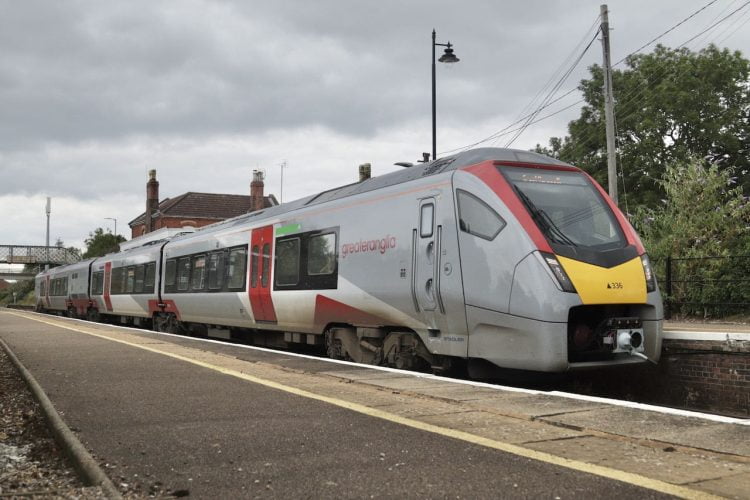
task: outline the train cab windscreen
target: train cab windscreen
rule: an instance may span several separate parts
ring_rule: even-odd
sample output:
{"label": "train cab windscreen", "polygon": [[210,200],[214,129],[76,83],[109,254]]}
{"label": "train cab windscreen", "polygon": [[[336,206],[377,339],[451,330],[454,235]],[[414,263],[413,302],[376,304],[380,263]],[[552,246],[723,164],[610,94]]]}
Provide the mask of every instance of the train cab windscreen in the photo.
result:
{"label": "train cab windscreen", "polygon": [[578,250],[599,252],[625,248],[628,243],[613,213],[594,185],[583,173],[571,171],[535,169],[503,166],[498,167],[512,185],[539,228],[556,251],[565,250]]}

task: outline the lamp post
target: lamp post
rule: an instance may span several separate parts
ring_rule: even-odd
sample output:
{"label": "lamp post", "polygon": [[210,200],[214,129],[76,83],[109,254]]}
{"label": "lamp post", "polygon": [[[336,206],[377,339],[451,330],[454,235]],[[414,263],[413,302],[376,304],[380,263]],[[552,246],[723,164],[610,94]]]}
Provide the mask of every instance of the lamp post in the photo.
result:
{"label": "lamp post", "polygon": [[114,233],[116,240],[117,238],[117,219],[115,218],[106,217],[105,220],[110,220],[114,221]]}
{"label": "lamp post", "polygon": [[432,35],[432,160],[436,160],[436,65],[435,61],[436,55],[436,46],[446,47],[443,55],[439,58],[439,62],[446,63],[454,63],[459,62],[459,59],[454,55],[451,42],[444,44],[436,42],[436,32],[433,28]]}

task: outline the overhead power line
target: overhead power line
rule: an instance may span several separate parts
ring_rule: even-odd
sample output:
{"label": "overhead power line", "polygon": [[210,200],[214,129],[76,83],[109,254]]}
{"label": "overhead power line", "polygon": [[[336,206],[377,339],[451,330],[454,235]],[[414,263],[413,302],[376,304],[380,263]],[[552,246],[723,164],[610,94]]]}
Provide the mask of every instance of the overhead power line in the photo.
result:
{"label": "overhead power line", "polygon": [[587,45],[565,73],[561,77],[542,102],[542,106],[538,107],[528,118],[522,128],[506,143],[505,147],[510,147],[515,140],[525,131],[534,119],[548,102],[560,88],[588,51],[593,43],[597,39],[598,31],[591,39]]}
{"label": "overhead power line", "polygon": [[651,45],[665,36],[712,5],[719,0],[711,0],[711,1],[674,25],[667,30],[624,57],[612,65],[613,67],[618,65],[625,61],[629,57],[640,52],[647,47]]}
{"label": "overhead power line", "polygon": [[[510,124],[487,137],[476,142],[468,145],[441,152],[441,155],[448,154],[468,149],[492,140],[498,137],[505,135],[507,131],[516,125],[532,117],[533,123],[537,123],[542,120],[533,120],[533,115],[558,102],[569,95],[578,90],[577,87],[568,91],[560,97],[541,106],[537,110],[522,117]],[[656,42],[705,10],[719,0],[712,0],[707,3],[659,35],[635,50],[625,56],[613,65],[613,67],[619,65],[629,57],[638,53],[650,45]],[[749,2],[747,2],[740,7],[721,20],[715,24],[721,23],[721,22],[746,6]],[[553,116],[558,113],[547,114],[546,117]],[[597,17],[594,24],[601,18]],[[528,109],[528,105],[523,109]],[[692,39],[685,42],[689,43]],[[710,28],[703,32],[709,31]],[[700,34],[693,38],[697,38]]]}

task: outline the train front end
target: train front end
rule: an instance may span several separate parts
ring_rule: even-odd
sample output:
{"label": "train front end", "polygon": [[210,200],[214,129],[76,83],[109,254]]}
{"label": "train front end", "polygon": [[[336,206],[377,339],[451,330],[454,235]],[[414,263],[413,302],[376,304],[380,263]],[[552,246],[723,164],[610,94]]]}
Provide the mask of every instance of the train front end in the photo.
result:
{"label": "train front end", "polygon": [[[485,353],[494,351],[491,356],[479,356],[499,366],[544,371],[560,371],[644,362],[658,362],[661,352],[663,308],[653,268],[641,242],[631,225],[606,193],[589,175],[577,168],[565,165],[528,165],[519,163],[495,162],[473,170],[495,193],[515,219],[519,230],[528,247],[514,267],[508,306],[508,316],[499,319],[506,322],[493,333],[484,332],[481,322],[473,322]],[[513,350],[517,359],[510,359],[502,350]],[[493,346],[486,343],[492,337],[500,341]]]}

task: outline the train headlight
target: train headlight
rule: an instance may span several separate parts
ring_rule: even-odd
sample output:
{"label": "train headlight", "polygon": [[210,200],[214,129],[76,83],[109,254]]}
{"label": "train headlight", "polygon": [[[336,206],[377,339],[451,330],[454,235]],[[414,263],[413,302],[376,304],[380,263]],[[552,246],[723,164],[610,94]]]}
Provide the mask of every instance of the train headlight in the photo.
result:
{"label": "train headlight", "polygon": [[647,292],[652,292],[656,290],[656,283],[655,278],[651,264],[648,256],[645,254],[641,256],[647,288]]}
{"label": "train headlight", "polygon": [[555,276],[563,291],[573,293],[577,292],[575,288],[567,274],[557,259],[553,254],[541,253],[541,254]]}

